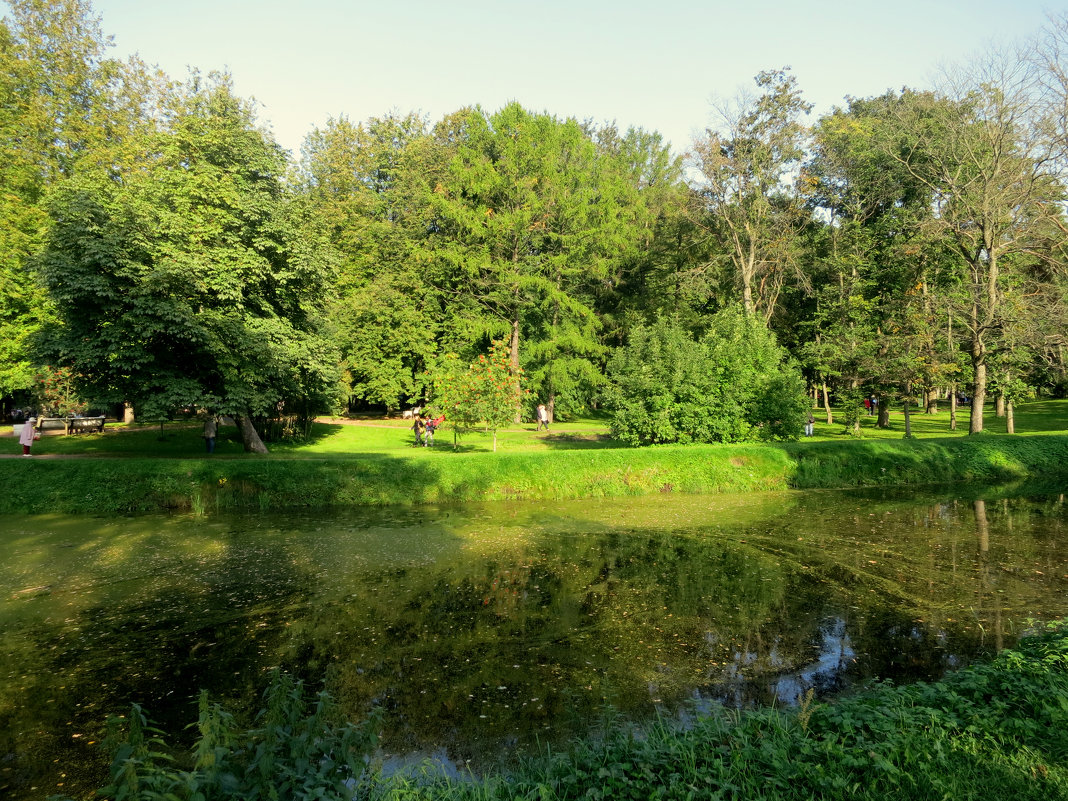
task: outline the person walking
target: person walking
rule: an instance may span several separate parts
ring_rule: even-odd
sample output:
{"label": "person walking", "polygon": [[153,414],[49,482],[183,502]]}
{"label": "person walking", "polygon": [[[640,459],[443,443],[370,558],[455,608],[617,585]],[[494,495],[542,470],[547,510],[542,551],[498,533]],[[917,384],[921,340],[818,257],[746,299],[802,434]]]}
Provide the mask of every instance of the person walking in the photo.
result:
{"label": "person walking", "polygon": [[813,412],[809,410],[805,425],[805,436],[810,437],[814,435],[814,426],[815,420]]}
{"label": "person walking", "polygon": [[536,411],[537,419],[537,430],[540,431],[543,427],[547,431],[549,427],[549,419],[547,409],[544,404],[539,404]]}
{"label": "person walking", "polygon": [[415,413],[412,429],[415,435],[415,441],[413,446],[417,447],[424,444],[425,428],[425,423],[421,412],[416,414]]}
{"label": "person walking", "polygon": [[429,416],[425,423],[424,447],[432,447],[434,444],[434,434],[439,424],[439,420],[430,416]]}
{"label": "person walking", "polygon": [[36,429],[37,418],[32,416],[23,425],[19,441],[22,446],[22,454],[25,458],[31,456],[31,449],[34,441],[40,438],[40,434]]}
{"label": "person walking", "polygon": [[217,433],[217,421],[215,415],[210,415],[205,421],[202,436],[205,441],[207,453],[212,454],[214,451]]}

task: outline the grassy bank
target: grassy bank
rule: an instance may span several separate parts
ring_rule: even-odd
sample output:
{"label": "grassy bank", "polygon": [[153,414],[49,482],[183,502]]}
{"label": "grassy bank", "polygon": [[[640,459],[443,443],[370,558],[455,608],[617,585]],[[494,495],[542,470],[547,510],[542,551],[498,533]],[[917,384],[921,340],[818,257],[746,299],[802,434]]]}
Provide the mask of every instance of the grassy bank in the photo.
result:
{"label": "grassy bank", "polygon": [[275,510],[310,507],[463,502],[506,499],[546,500],[607,497],[674,492],[697,493],[736,492],[779,489],[924,484],[961,481],[994,482],[1061,473],[1068,464],[1068,433],[1023,437],[980,437],[945,440],[798,443],[785,446],[688,446],[525,453],[419,454],[410,457],[369,454],[359,457],[228,459],[111,458],[0,460],[0,513],[59,513],[122,514],[171,509],[204,513],[229,510]]}
{"label": "grassy bank", "polygon": [[[697,716],[690,727],[668,722],[636,729],[613,725],[606,734],[576,743],[566,752],[539,756],[506,773],[456,780],[429,769],[385,776],[364,767],[375,746],[372,730],[336,719],[328,697],[308,698],[284,674],[276,675],[255,729],[242,730],[228,714],[202,700],[198,742],[192,753],[166,756],[164,744],[142,731],[137,708],[127,744],[118,748],[108,798],[256,798],[467,799],[482,801],[493,799],[749,799],[753,801],[821,798],[882,801],[887,798],[930,799],[1068,799],[1068,630],[1063,622],[999,655],[990,663],[971,666],[936,683],[876,687],[864,693],[829,703],[808,701],[797,710],[767,709],[732,714],[717,708]],[[390,724],[387,718],[368,722],[371,727]]]}
{"label": "grassy bank", "polygon": [[[243,455],[235,432],[223,432],[215,456],[204,455],[196,425],[169,425],[161,440],[159,428],[113,428],[103,435],[44,437],[35,447],[36,457],[0,459],[0,513],[62,513],[125,514],[172,509],[204,514],[228,510],[276,510],[309,507],[467,502],[505,499],[556,500],[678,492],[706,493],[962,482],[991,483],[1064,473],[1068,464],[1068,401],[1049,401],[1027,407],[1017,416],[1036,432],[1022,435],[933,436],[935,416],[924,419],[931,432],[908,441],[879,430],[879,436],[849,437],[824,429],[819,437],[782,445],[704,445],[625,448],[609,438],[602,420],[556,427],[548,436],[521,426],[501,432],[499,453],[488,450],[488,435],[470,435],[453,451],[446,432],[435,449],[413,448],[403,421],[327,422],[317,424],[309,441],[275,446],[267,458]],[[7,437],[1,446],[11,452],[17,443]]]}

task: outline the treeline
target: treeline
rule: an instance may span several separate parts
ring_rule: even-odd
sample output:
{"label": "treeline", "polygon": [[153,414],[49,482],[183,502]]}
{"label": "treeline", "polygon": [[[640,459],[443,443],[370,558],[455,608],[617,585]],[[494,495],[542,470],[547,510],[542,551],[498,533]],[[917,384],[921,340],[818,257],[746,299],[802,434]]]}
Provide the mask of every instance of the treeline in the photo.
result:
{"label": "treeline", "polygon": [[241,422],[248,448],[259,449],[258,422],[283,414],[307,416],[344,403],[393,409],[431,399],[440,365],[473,362],[496,342],[530,393],[517,396],[518,414],[544,402],[558,419],[607,403],[620,411],[616,429],[634,442],[738,439],[753,435],[794,436],[801,424],[803,387],[829,407],[830,392],[856,425],[864,396],[877,396],[882,414],[894,403],[935,405],[971,399],[970,431],[982,430],[982,404],[992,392],[1010,415],[1013,401],[1036,392],[1065,393],[1068,271],[1065,171],[1068,166],[1068,17],[1052,17],[1045,31],[1013,53],[989,54],[931,90],[905,90],[850,101],[815,121],[789,69],[758,74],[754,92],[721,107],[721,117],[685,157],[675,156],[657,133],[565,119],[512,104],[493,112],[472,106],[433,122],[417,114],[389,114],[357,123],[341,115],[309,135],[296,161],[277,145],[224,75],[193,75],[180,83],[138,61],[109,60],[102,27],[85,0],[15,0],[0,32],[0,169],[5,190],[0,200],[0,394],[11,400],[60,375],[86,401],[130,404],[146,418],[193,406],[229,413]]}

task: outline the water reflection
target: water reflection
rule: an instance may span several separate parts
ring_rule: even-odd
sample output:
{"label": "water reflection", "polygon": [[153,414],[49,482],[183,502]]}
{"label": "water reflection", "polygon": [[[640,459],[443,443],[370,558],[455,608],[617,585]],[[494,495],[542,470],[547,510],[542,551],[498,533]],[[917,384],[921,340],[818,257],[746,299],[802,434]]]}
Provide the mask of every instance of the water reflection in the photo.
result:
{"label": "water reflection", "polygon": [[586,732],[607,706],[636,718],[716,701],[735,706],[793,703],[806,692],[833,693],[872,678],[932,678],[979,655],[1012,643],[1027,621],[1068,615],[1064,496],[982,498],[824,492],[725,497],[666,497],[625,501],[377,511],[326,515],[111,520],[58,517],[7,518],[0,576],[0,792],[29,798],[98,784],[104,767],[96,748],[104,716],[138,700],[172,732],[191,720],[193,695],[202,687],[240,706],[256,698],[268,669],[279,664],[332,691],[356,718],[373,704],[388,711],[387,753],[440,753],[461,764]]}

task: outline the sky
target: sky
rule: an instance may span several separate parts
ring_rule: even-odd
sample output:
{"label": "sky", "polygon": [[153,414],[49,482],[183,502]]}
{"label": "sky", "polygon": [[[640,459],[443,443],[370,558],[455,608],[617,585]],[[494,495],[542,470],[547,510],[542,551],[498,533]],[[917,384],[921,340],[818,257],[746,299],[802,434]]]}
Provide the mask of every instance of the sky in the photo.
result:
{"label": "sky", "polygon": [[462,107],[478,104],[491,113],[514,100],[533,111],[659,131],[679,154],[715,120],[713,104],[754,88],[753,77],[762,70],[789,66],[816,117],[849,97],[869,97],[893,88],[932,88],[942,67],[966,61],[988,48],[1006,46],[1039,32],[1050,13],[1068,12],[1068,0],[897,0],[893,2],[802,0],[547,0],[520,2],[493,0],[91,0],[104,32],[114,37],[113,57],[136,53],[174,78],[185,78],[189,68],[230,71],[238,94],[256,99],[277,140],[297,157],[306,134],[337,116],[359,121],[391,112],[419,112],[433,122]]}

